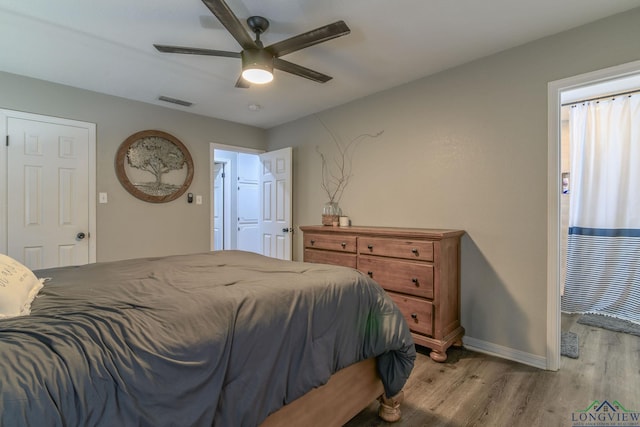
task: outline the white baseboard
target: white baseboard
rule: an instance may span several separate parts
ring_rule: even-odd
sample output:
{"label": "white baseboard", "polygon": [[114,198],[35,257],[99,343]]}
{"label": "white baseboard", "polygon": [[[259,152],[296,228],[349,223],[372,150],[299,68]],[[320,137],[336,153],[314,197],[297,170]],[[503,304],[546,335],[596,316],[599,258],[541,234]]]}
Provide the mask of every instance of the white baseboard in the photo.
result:
{"label": "white baseboard", "polygon": [[464,335],[463,340],[463,346],[467,349],[506,359],[541,369],[547,369],[547,361],[545,357],[540,356],[502,346],[470,337]]}

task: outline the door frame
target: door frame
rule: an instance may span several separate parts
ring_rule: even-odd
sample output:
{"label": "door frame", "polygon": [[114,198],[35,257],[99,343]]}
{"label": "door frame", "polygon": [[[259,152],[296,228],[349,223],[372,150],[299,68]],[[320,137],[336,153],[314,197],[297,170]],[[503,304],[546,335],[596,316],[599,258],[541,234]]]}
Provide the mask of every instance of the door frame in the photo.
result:
{"label": "door frame", "polygon": [[[4,136],[4,149],[0,150],[0,165],[4,172],[0,174],[0,212],[5,212],[8,208],[8,188],[9,184],[7,175],[8,159],[7,155],[8,119],[13,118],[45,122],[66,126],[79,127],[88,131],[88,156],[89,160],[88,169],[88,221],[88,238],[89,263],[96,263],[96,244],[97,240],[96,221],[96,124],[92,123],[62,118],[5,109],[0,109],[0,130]],[[8,243],[7,214],[0,223],[0,253],[7,253]]]}
{"label": "door frame", "polygon": [[[222,249],[227,249],[230,245],[230,237],[227,229],[230,218],[230,177],[227,176],[230,163],[229,159],[216,159],[212,157],[212,164],[223,164],[223,186],[222,190],[223,194],[222,225],[223,232]],[[211,192],[212,194],[210,207],[212,215],[211,222],[211,237],[210,235],[211,246],[210,250],[216,250],[214,241],[215,219],[213,215],[215,207],[214,203],[215,193],[213,189],[215,178],[215,172],[212,168],[212,183]]]}
{"label": "door frame", "polygon": [[560,366],[561,307],[560,290],[560,245],[561,241],[560,226],[561,168],[560,158],[561,142],[561,119],[560,114],[562,93],[566,91],[596,84],[640,73],[640,60],[555,81],[548,82],[548,132],[547,203],[547,344],[546,361],[548,370],[557,371]]}
{"label": "door frame", "polygon": [[[213,195],[213,191],[214,171],[213,164],[215,160],[215,150],[220,150],[231,151],[239,153],[244,153],[260,155],[266,151],[262,150],[241,147],[225,144],[211,142],[209,145],[209,160],[208,165],[210,172],[209,185],[210,205],[209,209],[210,209],[209,217],[210,221],[210,250],[214,251],[214,238],[213,234],[214,226],[214,217],[213,219],[214,205],[215,201]],[[225,226],[231,223],[227,220]],[[224,215],[228,215],[226,211]]]}

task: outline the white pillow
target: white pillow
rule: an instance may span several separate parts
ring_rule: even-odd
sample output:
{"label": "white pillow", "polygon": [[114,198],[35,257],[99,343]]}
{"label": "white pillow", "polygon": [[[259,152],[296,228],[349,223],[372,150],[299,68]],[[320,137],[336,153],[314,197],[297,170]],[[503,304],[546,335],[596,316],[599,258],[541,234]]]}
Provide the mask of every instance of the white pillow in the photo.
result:
{"label": "white pillow", "polygon": [[43,280],[37,278],[31,270],[19,262],[8,256],[0,253],[0,319],[30,314],[31,303],[39,291],[43,286]]}

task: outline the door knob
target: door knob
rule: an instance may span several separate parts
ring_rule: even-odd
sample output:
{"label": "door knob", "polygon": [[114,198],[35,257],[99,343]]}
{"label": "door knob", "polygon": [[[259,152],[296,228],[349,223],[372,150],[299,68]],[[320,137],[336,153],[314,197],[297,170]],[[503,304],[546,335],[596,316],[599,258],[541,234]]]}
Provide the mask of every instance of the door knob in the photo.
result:
{"label": "door knob", "polygon": [[86,236],[84,232],[79,232],[76,236],[78,240],[83,240]]}

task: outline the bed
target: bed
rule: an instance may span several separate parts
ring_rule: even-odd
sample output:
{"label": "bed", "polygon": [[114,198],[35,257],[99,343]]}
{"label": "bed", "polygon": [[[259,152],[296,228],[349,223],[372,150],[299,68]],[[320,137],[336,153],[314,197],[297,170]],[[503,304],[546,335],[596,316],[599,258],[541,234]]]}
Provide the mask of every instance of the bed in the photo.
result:
{"label": "bed", "polygon": [[45,282],[30,306],[30,314],[0,319],[0,425],[43,426],[256,426],[301,425],[302,417],[312,415],[308,425],[340,425],[380,396],[382,417],[392,421],[398,418],[402,389],[412,369],[416,353],[408,327],[399,310],[374,281],[354,270],[342,267],[278,260],[243,251],[216,251],[207,253],[120,261],[35,271],[35,275]]}

